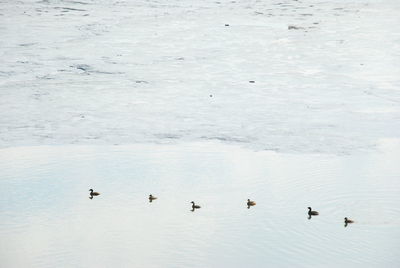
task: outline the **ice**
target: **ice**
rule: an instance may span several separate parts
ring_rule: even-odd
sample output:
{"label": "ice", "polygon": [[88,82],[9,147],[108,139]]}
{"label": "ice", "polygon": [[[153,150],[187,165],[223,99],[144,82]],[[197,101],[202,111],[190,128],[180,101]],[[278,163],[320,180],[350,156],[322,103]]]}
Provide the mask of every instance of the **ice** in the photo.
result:
{"label": "ice", "polygon": [[373,150],[380,139],[400,136],[400,99],[400,2],[396,0],[304,1],[281,0],[277,1],[118,1],[114,0],[50,1],[17,1],[6,0],[0,3],[0,147],[63,144],[103,144],[176,143],[215,140],[256,150],[270,150],[293,153],[317,153],[348,154]]}

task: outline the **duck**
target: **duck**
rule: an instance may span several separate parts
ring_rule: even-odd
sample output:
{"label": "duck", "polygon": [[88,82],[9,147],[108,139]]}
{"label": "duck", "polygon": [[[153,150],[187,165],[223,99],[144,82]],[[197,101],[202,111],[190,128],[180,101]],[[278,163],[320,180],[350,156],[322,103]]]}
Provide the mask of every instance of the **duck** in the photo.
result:
{"label": "duck", "polygon": [[150,202],[152,202],[152,201],[157,199],[157,197],[156,197],[151,194],[150,193],[149,198]]}
{"label": "duck", "polygon": [[344,221],[346,225],[352,223],[354,223],[354,221],[349,219],[346,217],[345,216]]}
{"label": "duck", "polygon": [[319,215],[319,212],[315,211],[312,211],[312,208],[310,207],[307,208],[309,209],[308,214],[309,216],[314,215]]}
{"label": "duck", "polygon": [[198,209],[202,207],[198,205],[195,205],[194,201],[191,201],[192,205],[192,209]]}
{"label": "duck", "polygon": [[93,189],[89,189],[90,193],[91,196],[94,197],[92,196],[97,196],[101,194],[97,192],[92,191],[94,190]]}
{"label": "duck", "polygon": [[252,206],[256,205],[256,202],[254,201],[249,200],[251,199],[247,199],[247,206]]}

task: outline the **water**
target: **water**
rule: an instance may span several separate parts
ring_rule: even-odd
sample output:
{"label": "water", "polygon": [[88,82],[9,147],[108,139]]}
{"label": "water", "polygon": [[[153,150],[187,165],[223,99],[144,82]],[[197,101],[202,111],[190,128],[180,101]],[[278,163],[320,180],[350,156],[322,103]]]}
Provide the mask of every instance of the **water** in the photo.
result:
{"label": "water", "polygon": [[[399,245],[400,237],[400,188],[398,159],[400,154],[399,141],[386,141],[380,145],[380,152],[360,155],[344,156],[321,154],[286,154],[270,152],[255,152],[238,147],[211,143],[173,145],[97,146],[47,146],[0,149],[0,263],[5,267],[261,267],[266,265],[277,267],[398,267],[400,263]],[[308,205],[321,212],[319,216],[308,219],[307,212]],[[346,216],[355,220],[354,224],[345,227],[342,219]],[[247,198],[255,200],[257,205],[248,209],[246,205]],[[89,188],[102,193],[89,200]],[[190,212],[192,200],[203,207]],[[159,198],[151,203],[147,198],[150,193]]]}
{"label": "water", "polygon": [[[144,0],[1,0],[0,8],[0,267],[266,267],[399,267],[400,214],[398,206],[400,197],[398,174],[399,143],[387,140],[400,137],[400,73],[399,18],[400,0],[271,1],[189,0],[150,1]],[[307,206],[321,212],[320,216],[307,219]],[[90,200],[88,188],[93,188],[103,194]],[[193,200],[203,207],[191,213],[189,203]],[[342,219],[347,216],[357,222],[345,228]],[[258,204],[247,210],[246,201],[249,197]],[[149,204],[147,197],[151,193],[160,198]]]}

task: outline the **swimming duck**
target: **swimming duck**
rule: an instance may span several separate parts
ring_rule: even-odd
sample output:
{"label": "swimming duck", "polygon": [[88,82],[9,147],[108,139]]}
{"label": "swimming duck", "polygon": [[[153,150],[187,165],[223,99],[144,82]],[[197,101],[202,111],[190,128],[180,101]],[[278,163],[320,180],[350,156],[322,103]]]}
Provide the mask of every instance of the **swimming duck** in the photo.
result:
{"label": "swimming duck", "polygon": [[194,201],[191,201],[192,205],[192,209],[198,209],[202,207],[198,205],[195,205]]}
{"label": "swimming duck", "polygon": [[151,202],[154,200],[158,198],[156,197],[151,194],[150,193],[149,198],[150,202]]}
{"label": "swimming duck", "polygon": [[345,216],[344,221],[346,225],[352,223],[354,223],[354,221],[349,219],[346,217]]}
{"label": "swimming duck", "polygon": [[94,197],[92,196],[97,196],[101,194],[97,192],[92,191],[94,190],[93,189],[89,189],[90,193],[91,196]]}
{"label": "swimming duck", "polygon": [[249,200],[251,199],[247,199],[247,206],[252,206],[256,205],[256,202],[254,201]]}
{"label": "swimming duck", "polygon": [[309,209],[308,214],[309,216],[314,215],[319,215],[319,212],[315,211],[312,211],[312,208],[310,207],[307,208]]}

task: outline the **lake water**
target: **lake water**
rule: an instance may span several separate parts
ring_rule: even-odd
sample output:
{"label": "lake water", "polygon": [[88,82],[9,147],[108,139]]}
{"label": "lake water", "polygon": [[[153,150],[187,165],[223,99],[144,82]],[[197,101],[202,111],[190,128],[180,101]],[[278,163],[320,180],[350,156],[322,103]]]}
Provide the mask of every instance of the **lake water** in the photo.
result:
{"label": "lake water", "polygon": [[[305,0],[301,1],[193,0],[0,0],[0,267],[147,267],[217,268],[227,267],[400,267],[400,144],[394,140],[400,138],[400,32],[400,0]],[[307,219],[307,206],[320,212],[319,216]],[[202,208],[192,213],[190,201],[198,203]],[[257,201],[257,205],[247,210],[247,198]],[[354,219],[354,224],[344,227],[343,217]],[[89,188],[102,193],[89,200]],[[150,193],[160,198],[150,204],[147,198]]]}
{"label": "lake water", "polygon": [[[0,149],[0,262],[3,267],[248,267],[400,267],[400,261],[400,169],[399,165],[400,143],[388,140],[379,144],[379,151],[348,156],[321,154],[285,154],[273,152],[255,152],[235,146],[212,143],[192,143],[178,145],[86,146],[46,146]],[[319,211],[320,215],[308,219],[307,206]],[[101,192],[100,196],[89,199],[89,188]],[[347,216],[357,222],[346,227],[342,219]],[[255,200],[257,205],[248,209],[246,205],[247,198]],[[192,212],[190,201],[198,203],[202,208]],[[159,198],[151,203],[147,198],[150,193]]]}

